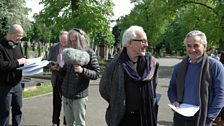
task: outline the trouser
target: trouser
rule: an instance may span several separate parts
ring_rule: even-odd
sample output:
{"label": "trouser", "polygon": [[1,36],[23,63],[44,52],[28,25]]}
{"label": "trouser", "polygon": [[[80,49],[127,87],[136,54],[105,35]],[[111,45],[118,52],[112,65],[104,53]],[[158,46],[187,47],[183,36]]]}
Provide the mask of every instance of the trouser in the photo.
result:
{"label": "trouser", "polygon": [[173,121],[174,119],[173,124],[173,126],[197,126],[197,118],[195,119],[190,120],[182,119],[174,117]]}
{"label": "trouser", "polygon": [[[62,78],[58,76],[56,79],[56,82],[54,86],[53,87],[53,109],[52,122],[53,124],[57,124],[59,126],[60,124],[60,116],[62,105],[62,96],[61,85],[63,81],[63,78]],[[64,116],[64,120],[63,124],[66,125],[65,117]]]}
{"label": "trouser", "polygon": [[11,106],[12,116],[12,126],[19,126],[21,121],[22,113],[21,109],[22,107],[22,87],[20,83],[15,86],[0,86],[0,103],[1,101],[0,108],[0,126],[9,126],[9,122],[10,108]]}
{"label": "trouser", "polygon": [[140,126],[141,124],[140,117],[140,113],[139,112],[135,113],[130,112],[126,112],[124,116],[119,125],[120,126]]}
{"label": "trouser", "polygon": [[64,112],[66,120],[67,126],[86,126],[85,123],[86,106],[86,105],[88,98],[88,97],[77,99],[70,99],[63,97],[62,100],[63,100],[63,104]]}
{"label": "trouser", "polygon": [[[173,120],[173,126],[197,126],[197,119],[198,121],[197,116],[195,116],[190,119],[186,119],[174,117]],[[212,126],[212,124],[208,125],[211,126]]]}

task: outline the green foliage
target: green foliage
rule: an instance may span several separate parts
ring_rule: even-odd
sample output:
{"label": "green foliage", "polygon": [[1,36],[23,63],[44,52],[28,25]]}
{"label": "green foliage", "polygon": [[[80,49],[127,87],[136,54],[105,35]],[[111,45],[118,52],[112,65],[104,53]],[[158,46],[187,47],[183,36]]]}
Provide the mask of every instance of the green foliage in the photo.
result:
{"label": "green foliage", "polygon": [[121,31],[118,25],[115,25],[112,30],[112,34],[114,35],[114,41],[115,39],[114,47],[117,48],[119,47],[119,43],[121,42],[119,38],[120,38],[121,34],[120,31],[121,33]]}
{"label": "green foliage", "polygon": [[38,20],[35,24],[34,22],[31,28],[28,32],[28,34],[27,34],[30,39],[30,41],[32,41],[33,43],[33,41],[37,42],[46,43],[51,42],[49,41],[54,40],[54,43],[56,38],[54,38],[58,36],[54,35],[56,36],[51,35],[53,34],[53,28],[49,26],[45,26],[47,25],[39,21]]}
{"label": "green foliage", "polygon": [[30,27],[30,22],[27,17],[28,13],[28,12],[30,9],[24,6],[25,4],[25,0],[1,0],[0,3],[0,36],[4,36],[7,31],[9,26],[15,23],[20,24],[22,25],[25,31],[27,31]]}
{"label": "green foliage", "polygon": [[113,37],[112,32],[109,31],[109,29],[105,29],[104,31],[99,31],[101,30],[96,31],[96,33],[94,33],[94,43],[97,45],[105,45],[111,47],[109,46],[113,46],[114,42],[114,38]]}
{"label": "green foliage", "polygon": [[131,0],[136,5],[130,14],[120,19],[119,26],[122,32],[131,25],[139,25],[143,27],[147,34],[150,44],[151,48],[155,48],[158,45],[164,44],[166,49],[167,53],[171,53],[174,51],[184,52],[185,48],[183,45],[183,41],[185,36],[189,31],[194,30],[199,30],[203,31],[206,35],[208,39],[208,46],[215,46],[221,48],[219,49],[224,49],[224,2],[219,0]]}
{"label": "green foliage", "polygon": [[[76,28],[80,28],[84,30],[88,34],[90,38],[95,39],[96,34],[100,33],[103,38],[104,36],[104,41],[103,41],[105,45],[109,45],[113,44],[113,37],[111,31],[109,30],[109,26],[110,22],[109,19],[113,14],[112,8],[113,4],[110,0],[55,0],[43,0],[40,2],[44,5],[44,9],[40,12],[40,14],[36,16],[36,23],[45,24],[46,28],[45,27],[45,31],[46,29],[51,32],[52,36],[49,36],[51,40],[54,35],[54,33],[58,33],[62,30],[69,30],[76,27]],[[94,43],[90,43],[91,45],[95,45],[100,44],[100,41],[93,41]],[[46,33],[42,31],[41,34],[45,34],[46,37]]]}
{"label": "green foliage", "polygon": [[127,27],[128,27],[131,25],[138,25],[142,26],[147,34],[147,35],[150,40],[150,45],[153,46],[157,45],[158,44],[163,41],[163,36],[162,36],[166,30],[166,29],[170,23],[170,21],[172,21],[174,17],[173,14],[175,12],[169,11],[166,10],[170,8],[166,6],[166,2],[165,2],[161,0],[146,0],[143,2],[141,1],[137,3],[135,7],[132,11],[129,16],[123,17],[120,21],[120,26],[123,32]]}

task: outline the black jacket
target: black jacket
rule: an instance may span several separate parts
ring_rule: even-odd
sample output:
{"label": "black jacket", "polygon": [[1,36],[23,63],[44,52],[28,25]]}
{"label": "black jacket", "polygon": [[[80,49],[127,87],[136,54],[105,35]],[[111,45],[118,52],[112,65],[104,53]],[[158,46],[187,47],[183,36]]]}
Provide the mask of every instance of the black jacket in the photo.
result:
{"label": "black jacket", "polygon": [[18,45],[14,48],[8,44],[9,41],[4,38],[3,37],[0,41],[0,78],[1,76],[0,82],[0,86],[13,86],[17,84],[18,84],[19,80],[20,82],[22,78],[22,70],[17,70],[18,67],[20,67],[19,62],[16,60],[23,57],[22,49],[20,44]]}
{"label": "black jacket", "polygon": [[[119,126],[120,121],[121,121],[125,114],[126,110],[126,100],[125,81],[125,73],[122,65],[119,60],[119,57],[116,57],[107,64],[105,71],[102,77],[101,78],[99,86],[99,90],[101,95],[108,103],[109,104],[105,114],[106,118],[107,125],[110,126]],[[153,83],[154,92],[154,96],[155,95],[158,78],[157,73],[158,66],[159,66],[155,60],[154,57],[150,64],[154,64],[153,66],[157,67],[151,82]],[[155,121],[157,121],[157,116],[158,108],[156,99],[155,98],[155,103],[152,109],[154,108],[155,110],[153,114],[156,116]]]}
{"label": "black jacket", "polygon": [[[59,42],[50,47],[49,51],[48,60],[48,61],[57,62],[57,57],[59,53],[60,43]],[[54,70],[52,70],[52,74],[51,79],[52,86],[55,86],[57,82],[58,72]],[[50,64],[52,63],[48,64],[49,69],[50,68],[52,64]]]}

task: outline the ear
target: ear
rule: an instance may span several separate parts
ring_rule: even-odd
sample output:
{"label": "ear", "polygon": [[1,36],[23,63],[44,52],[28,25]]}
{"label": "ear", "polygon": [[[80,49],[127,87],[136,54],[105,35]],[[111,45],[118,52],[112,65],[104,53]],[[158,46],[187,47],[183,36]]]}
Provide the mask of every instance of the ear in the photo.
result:
{"label": "ear", "polygon": [[133,47],[131,46],[133,45],[130,39],[127,43],[128,48],[129,47]]}

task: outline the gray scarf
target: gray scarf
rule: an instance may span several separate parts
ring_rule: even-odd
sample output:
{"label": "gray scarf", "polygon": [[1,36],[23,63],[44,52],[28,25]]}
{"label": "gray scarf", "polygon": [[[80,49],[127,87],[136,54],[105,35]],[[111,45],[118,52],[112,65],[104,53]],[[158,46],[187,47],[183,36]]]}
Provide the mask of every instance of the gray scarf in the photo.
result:
{"label": "gray scarf", "polygon": [[[198,93],[199,98],[200,112],[199,110],[197,126],[204,126],[206,122],[207,112],[208,108],[208,104],[209,94],[212,87],[212,78],[210,72],[210,67],[209,60],[207,54],[204,54],[201,68],[199,82],[198,81],[199,91],[199,95]],[[180,64],[180,68],[177,75],[176,85],[177,97],[177,101],[181,103],[182,103],[184,92],[185,72],[186,73],[188,66],[188,61],[189,57],[186,57]]]}

